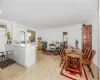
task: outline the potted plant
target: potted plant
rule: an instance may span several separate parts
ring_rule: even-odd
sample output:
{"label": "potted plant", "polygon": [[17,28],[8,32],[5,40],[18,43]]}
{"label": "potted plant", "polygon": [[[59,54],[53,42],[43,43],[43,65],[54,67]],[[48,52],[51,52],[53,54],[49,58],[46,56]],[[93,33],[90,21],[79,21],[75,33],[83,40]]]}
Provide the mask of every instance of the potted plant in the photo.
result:
{"label": "potted plant", "polygon": [[41,39],[43,38],[39,37],[37,38],[39,43],[40,41],[41,43]]}
{"label": "potted plant", "polygon": [[87,26],[85,25],[87,24],[82,24],[83,27]]}
{"label": "potted plant", "polygon": [[11,36],[9,31],[6,31],[7,40],[7,44],[11,44]]}

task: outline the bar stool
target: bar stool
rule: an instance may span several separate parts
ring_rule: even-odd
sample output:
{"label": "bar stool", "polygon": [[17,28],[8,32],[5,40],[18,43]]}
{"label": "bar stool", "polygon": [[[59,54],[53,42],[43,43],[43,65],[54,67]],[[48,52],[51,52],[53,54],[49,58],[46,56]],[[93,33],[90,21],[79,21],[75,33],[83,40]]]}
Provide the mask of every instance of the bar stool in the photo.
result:
{"label": "bar stool", "polygon": [[0,52],[1,53],[2,53],[1,57],[3,58],[1,59],[5,59],[4,51]]}
{"label": "bar stool", "polygon": [[13,50],[9,50],[7,51],[6,52],[6,57],[9,58],[9,55],[13,53]]}

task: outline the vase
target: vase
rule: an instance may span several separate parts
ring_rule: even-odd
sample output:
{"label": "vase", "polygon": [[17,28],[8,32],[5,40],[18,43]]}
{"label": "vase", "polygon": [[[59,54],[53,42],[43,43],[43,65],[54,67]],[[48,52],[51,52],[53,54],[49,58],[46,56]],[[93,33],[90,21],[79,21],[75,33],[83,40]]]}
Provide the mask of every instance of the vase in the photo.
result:
{"label": "vase", "polygon": [[7,44],[11,44],[13,42],[11,40],[7,40]]}
{"label": "vase", "polygon": [[75,44],[76,50],[78,47],[78,43]]}

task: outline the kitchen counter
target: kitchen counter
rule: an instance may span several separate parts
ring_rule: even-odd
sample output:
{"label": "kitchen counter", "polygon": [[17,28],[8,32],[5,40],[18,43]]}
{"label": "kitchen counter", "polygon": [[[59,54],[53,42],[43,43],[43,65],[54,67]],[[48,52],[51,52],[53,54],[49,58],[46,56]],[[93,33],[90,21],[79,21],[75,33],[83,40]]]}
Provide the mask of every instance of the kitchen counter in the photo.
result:
{"label": "kitchen counter", "polygon": [[5,49],[6,51],[13,50],[13,53],[8,53],[8,56],[7,57],[13,60],[22,65],[26,67],[28,67],[36,63],[36,47],[37,45],[30,44],[24,45],[26,44],[5,44]]}
{"label": "kitchen counter", "polygon": [[33,46],[38,46],[35,44],[4,44],[7,45],[16,46],[20,47],[24,47]]}

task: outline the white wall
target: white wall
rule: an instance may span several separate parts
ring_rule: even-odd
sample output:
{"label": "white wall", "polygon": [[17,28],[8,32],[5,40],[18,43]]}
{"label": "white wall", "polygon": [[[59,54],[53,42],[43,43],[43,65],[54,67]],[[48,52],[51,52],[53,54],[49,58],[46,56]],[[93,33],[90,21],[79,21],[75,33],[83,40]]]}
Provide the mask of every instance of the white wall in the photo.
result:
{"label": "white wall", "polygon": [[0,34],[0,51],[4,51],[5,49],[4,43],[5,44],[6,43],[6,39],[5,36],[1,36]]}
{"label": "white wall", "polygon": [[87,24],[92,24],[92,49],[96,50],[96,54],[94,58],[94,60],[93,60],[97,67],[98,66],[99,67],[98,63],[99,65],[99,11],[97,11],[95,15],[91,18],[92,19],[88,21]]}
{"label": "white wall", "polygon": [[[12,41],[15,41],[15,40],[20,43],[20,31],[22,31],[26,32],[27,30],[27,29],[20,27],[15,25],[15,26],[12,27],[12,32],[13,36],[12,37]],[[15,42],[13,42],[13,43],[14,43]]]}
{"label": "white wall", "polygon": [[68,44],[75,44],[76,39],[77,39],[79,43],[79,47],[81,48],[81,31],[82,25],[80,24],[72,26],[71,26],[60,28],[50,29],[42,30],[38,30],[38,36],[42,37],[43,42],[44,41],[48,41],[46,42],[50,43],[53,41],[51,40],[62,42],[63,40],[63,32],[68,32]]}
{"label": "white wall", "polygon": [[[11,22],[6,20],[0,19],[0,24],[2,24],[6,26],[9,30],[11,34],[12,41],[17,40],[19,43],[20,41],[20,31],[25,31],[26,33],[26,30],[31,30],[35,31],[37,30],[31,27],[27,27],[14,22]],[[5,45],[7,38],[6,40],[6,36],[0,36],[0,46],[3,46],[1,47],[0,47],[0,51],[5,51]]]}
{"label": "white wall", "polygon": [[[42,37],[43,42],[44,41],[48,41],[46,42],[50,43],[52,42],[52,40],[57,41],[63,41],[63,32],[68,32],[68,44],[75,44],[75,40],[78,39],[79,43],[79,47],[81,48],[81,32],[82,24],[77,24],[79,25],[76,25],[65,27],[52,29],[47,30],[49,29],[43,30],[38,30],[37,33],[38,31],[38,36]],[[98,22],[98,16],[99,18],[98,13],[97,11],[96,13],[93,17],[93,18],[90,19],[92,20],[87,21],[87,24],[92,24],[92,47],[95,51],[96,49],[96,54],[93,61],[96,65],[97,66],[98,66],[99,52],[98,53],[99,48],[98,50],[99,43],[98,45],[99,39],[98,41],[99,37],[98,33],[99,29]]]}
{"label": "white wall", "polygon": [[[99,2],[99,75],[100,73],[100,0]],[[100,80],[100,75],[99,78]]]}
{"label": "white wall", "polygon": [[[6,44],[6,40],[7,40],[5,35],[1,35],[3,36],[0,35],[0,47],[1,45],[0,50],[1,51],[5,51],[5,45],[3,44]],[[4,22],[4,21],[0,19],[0,23],[1,25],[5,25],[9,30],[11,33],[11,24],[7,23],[9,22]]]}

